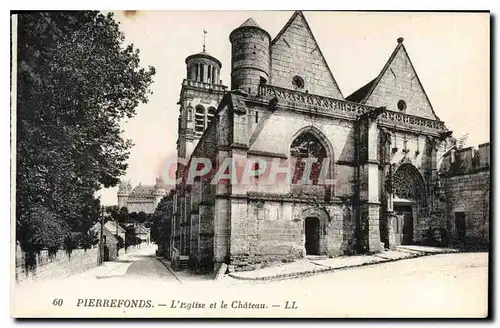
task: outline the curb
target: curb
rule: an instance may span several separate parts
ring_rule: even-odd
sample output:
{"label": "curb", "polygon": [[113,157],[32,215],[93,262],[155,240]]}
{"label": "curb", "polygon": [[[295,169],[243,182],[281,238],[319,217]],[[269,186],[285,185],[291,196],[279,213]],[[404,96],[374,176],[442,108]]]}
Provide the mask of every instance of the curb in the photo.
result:
{"label": "curb", "polygon": [[[366,266],[374,265],[383,263],[394,262],[402,260],[434,255],[447,254],[456,253],[456,251],[452,251],[436,253],[422,251],[418,254],[413,254],[407,257],[395,259],[389,259],[380,257],[381,261],[376,261],[359,264],[350,266],[338,267],[327,267],[323,269],[310,270],[306,271],[281,274],[276,275],[272,276],[260,277],[243,277],[235,275],[233,273],[229,273],[226,275],[237,280],[252,281],[276,281],[288,279],[293,279],[307,277],[317,274],[336,271],[347,270],[351,268],[356,268]],[[408,254],[411,252],[404,252]]]}
{"label": "curb", "polygon": [[181,284],[182,284],[182,280],[177,276],[170,266],[171,265],[168,265],[164,259],[160,257],[156,257],[156,258],[161,264],[167,268],[167,269],[177,281]]}

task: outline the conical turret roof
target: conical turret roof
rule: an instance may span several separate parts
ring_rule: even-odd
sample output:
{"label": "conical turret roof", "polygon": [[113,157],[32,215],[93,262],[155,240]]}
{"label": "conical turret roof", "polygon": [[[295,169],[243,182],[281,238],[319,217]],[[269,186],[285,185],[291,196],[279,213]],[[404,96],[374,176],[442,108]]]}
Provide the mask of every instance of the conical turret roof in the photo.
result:
{"label": "conical turret roof", "polygon": [[250,17],[251,18],[249,18],[244,22],[239,26],[241,27],[256,27],[260,28],[260,26],[256,23],[254,19]]}

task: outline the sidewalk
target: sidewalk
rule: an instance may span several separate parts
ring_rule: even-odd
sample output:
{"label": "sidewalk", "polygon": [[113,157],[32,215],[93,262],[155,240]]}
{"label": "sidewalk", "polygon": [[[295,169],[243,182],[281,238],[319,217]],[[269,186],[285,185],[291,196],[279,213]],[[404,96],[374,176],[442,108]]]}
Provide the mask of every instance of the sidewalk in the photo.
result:
{"label": "sidewalk", "polygon": [[131,252],[120,255],[116,261],[103,262],[103,264],[101,265],[79,274],[69,276],[67,279],[98,279],[121,276],[125,275],[128,268],[133,261],[129,259],[130,256],[143,254],[147,254],[151,252],[148,247],[143,247]]}
{"label": "sidewalk", "polygon": [[264,268],[252,271],[236,272],[229,273],[228,276],[235,279],[244,280],[276,280],[307,276],[322,272],[352,268],[361,266],[388,262],[429,255],[459,252],[456,249],[409,245],[398,246],[394,249],[375,254],[329,258],[325,258],[320,256],[314,257],[309,257],[293,262]]}
{"label": "sidewalk", "polygon": [[179,283],[197,281],[202,281],[213,280],[214,278],[212,274],[195,274],[187,270],[185,271],[175,271],[172,267],[170,261],[162,257],[156,257],[156,259],[164,265],[177,280]]}

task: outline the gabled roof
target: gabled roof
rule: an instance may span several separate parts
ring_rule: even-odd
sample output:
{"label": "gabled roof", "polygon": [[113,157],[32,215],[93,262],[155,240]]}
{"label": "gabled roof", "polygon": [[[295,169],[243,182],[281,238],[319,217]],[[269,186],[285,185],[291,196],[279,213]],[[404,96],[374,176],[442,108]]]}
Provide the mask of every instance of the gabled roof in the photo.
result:
{"label": "gabled roof", "polygon": [[[125,233],[125,229],[124,229],[118,224],[116,224],[116,222],[112,220],[108,221],[104,224],[105,231],[106,230],[112,234],[116,234],[118,228],[118,233]],[[100,230],[100,222],[98,222],[94,224],[94,225],[90,230],[94,232],[99,232]]]}
{"label": "gabled roof", "polygon": [[416,70],[413,64],[403,43],[404,39],[401,37],[397,39],[398,44],[387,61],[379,74],[376,78],[347,97],[346,100],[353,101],[363,104],[365,104],[377,86],[384,75],[391,65],[399,51],[404,51],[410,65],[415,74],[417,80],[421,87],[434,116],[439,120],[439,117],[436,115],[429,98],[419,78]]}
{"label": "gabled roof", "polygon": [[403,43],[404,39],[402,38],[398,38],[398,44],[387,61],[377,77],[366,84],[362,87],[357,90],[347,97],[346,100],[351,101],[357,102],[362,104],[366,103],[384,75],[391,65],[399,51],[403,51],[412,69],[415,73],[415,77],[420,85],[435,118],[439,121],[439,118],[434,111],[432,104],[421,82],[417,72]]}
{"label": "gabled roof", "polygon": [[365,98],[367,94],[371,89],[373,85],[376,81],[377,79],[375,78],[369,82],[359,89],[352,93],[352,94],[345,98],[345,100],[354,102],[358,102],[358,103]]}
{"label": "gabled roof", "polygon": [[380,81],[394,59],[401,47],[403,47],[403,43],[399,42],[398,38],[398,44],[394,50],[386,63],[377,77],[364,86],[359,89],[352,94],[347,97],[346,100],[349,98],[354,99],[360,99],[358,100],[349,100],[354,101],[361,103],[366,103],[366,102]]}
{"label": "gabled roof", "polygon": [[122,228],[116,221],[110,220],[111,221],[107,221],[104,225],[107,230],[114,234],[118,231],[118,233],[125,233],[125,229]]}
{"label": "gabled roof", "polygon": [[288,21],[276,36],[271,42],[270,46],[272,47],[280,38],[290,26],[296,18],[296,17],[300,15],[304,21],[307,28],[312,37],[313,40],[317,46],[317,50],[319,53],[334,83],[342,98],[343,98],[342,92],[341,91],[333,75],[317,41],[310,27],[308,22],[303,13],[304,12],[297,10],[299,11],[295,11]]}

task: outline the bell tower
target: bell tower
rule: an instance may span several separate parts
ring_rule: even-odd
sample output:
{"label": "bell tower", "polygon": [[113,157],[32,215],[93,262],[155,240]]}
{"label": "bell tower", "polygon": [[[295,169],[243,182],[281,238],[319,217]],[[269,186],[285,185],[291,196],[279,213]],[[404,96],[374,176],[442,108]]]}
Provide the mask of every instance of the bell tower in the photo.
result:
{"label": "bell tower", "polygon": [[225,92],[227,87],[223,85],[220,76],[222,65],[220,61],[206,52],[206,45],[205,43],[207,31],[203,30],[204,36],[203,51],[199,53],[188,56],[185,61],[186,65],[186,78],[183,80],[178,105],[180,105],[179,111],[178,128],[177,153],[178,158],[189,158],[191,154],[215,113],[217,107]]}

